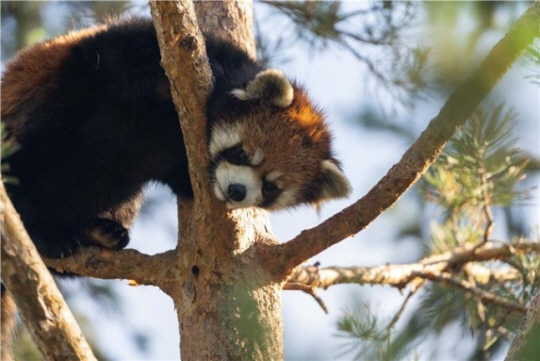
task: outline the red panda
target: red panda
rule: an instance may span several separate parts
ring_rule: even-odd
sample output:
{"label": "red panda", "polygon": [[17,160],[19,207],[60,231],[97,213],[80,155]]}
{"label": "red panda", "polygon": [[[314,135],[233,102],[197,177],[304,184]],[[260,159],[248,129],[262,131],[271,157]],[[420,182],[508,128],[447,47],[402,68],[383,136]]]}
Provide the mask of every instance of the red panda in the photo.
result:
{"label": "red panda", "polygon": [[[139,209],[144,185],[153,181],[167,185],[181,198],[192,197],[182,136],[176,112],[170,96],[168,79],[160,65],[160,55],[153,24],[150,19],[132,18],[68,34],[33,46],[21,52],[7,64],[2,78],[1,113],[5,134],[18,142],[20,149],[7,159],[11,175],[18,179],[18,185],[8,185],[8,191],[31,237],[42,254],[48,257],[68,257],[81,245],[95,245],[113,249],[124,248],[129,240],[128,230]],[[215,81],[207,103],[210,166],[209,175],[215,195],[230,209],[254,206],[274,210],[347,196],[351,187],[331,149],[331,137],[321,111],[312,105],[305,91],[278,70],[266,69],[229,42],[206,35],[207,52]]]}
{"label": "red panda", "polygon": [[[13,138],[21,148],[5,159],[18,184],[5,184],[8,192],[38,250],[46,257],[64,257],[73,254],[80,245],[93,245],[113,249],[124,248],[129,242],[129,229],[140,208],[143,187],[150,182],[164,183],[180,198],[192,198],[185,151],[177,114],[170,95],[168,79],[160,65],[160,54],[153,24],[150,19],[133,18],[67,34],[33,46],[21,52],[6,65],[1,84],[1,117],[6,137]],[[331,136],[321,111],[311,103],[304,89],[277,70],[265,68],[231,43],[206,35],[206,48],[214,80],[213,89],[207,101],[209,176],[214,193],[229,209],[254,206],[274,210],[305,204],[316,204],[329,199],[348,196],[351,188],[331,150]],[[6,349],[9,338],[4,330],[8,317],[3,317],[2,342]],[[8,300],[2,284],[2,313],[7,312]]]}

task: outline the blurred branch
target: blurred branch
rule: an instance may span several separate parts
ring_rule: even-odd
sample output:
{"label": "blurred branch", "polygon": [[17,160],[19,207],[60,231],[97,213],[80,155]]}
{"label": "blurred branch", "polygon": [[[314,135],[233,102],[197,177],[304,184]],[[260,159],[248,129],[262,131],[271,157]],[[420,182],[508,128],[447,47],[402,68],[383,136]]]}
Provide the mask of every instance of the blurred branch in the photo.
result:
{"label": "blurred branch", "polygon": [[418,277],[437,282],[451,285],[471,294],[479,299],[484,303],[491,303],[502,307],[508,310],[519,312],[523,314],[527,313],[527,307],[508,300],[493,293],[477,287],[472,283],[452,276],[451,274],[445,272],[441,272],[437,274],[426,272],[421,272],[417,273],[412,273],[410,277]]}
{"label": "blurred branch", "polygon": [[392,264],[370,267],[337,267],[319,268],[315,266],[308,266],[298,267],[288,280],[290,284],[300,284],[313,288],[327,288],[333,285],[347,283],[389,285],[401,289],[408,285],[412,284],[415,289],[419,287],[419,278],[439,282],[445,282],[480,297],[483,301],[495,303],[524,313],[525,307],[505,300],[494,294],[476,287],[470,282],[463,281],[453,276],[463,271],[477,283],[486,284],[493,281],[500,283],[508,281],[521,279],[521,274],[513,269],[490,269],[474,262],[482,262],[496,260],[504,260],[521,253],[540,253],[540,243],[523,243],[498,245],[488,242],[479,247],[470,246],[457,248],[443,254],[424,258],[418,262],[409,264]]}
{"label": "blurred branch", "polygon": [[286,283],[283,288],[285,290],[299,290],[304,292],[313,297],[326,314],[329,314],[328,309],[326,305],[322,299],[316,294],[316,287],[311,287],[311,286],[298,283]]}
{"label": "blurred branch", "polygon": [[[361,43],[373,45],[390,45],[394,43],[400,30],[407,26],[412,14],[410,10],[412,3],[408,1],[395,3],[380,1],[369,8],[346,12],[342,8],[342,3],[338,2],[287,1],[261,1],[278,12],[288,17],[296,27],[296,34],[299,39],[306,40],[312,44],[319,42],[325,47],[329,41],[345,40],[343,38],[351,38]],[[343,29],[346,23],[351,21],[355,18],[353,23],[357,29],[358,33]],[[371,24],[384,25],[377,29]],[[363,24],[364,28],[360,29],[358,24]],[[395,9],[399,6],[399,10]]]}
{"label": "blurred branch", "polygon": [[409,292],[402,303],[399,309],[391,320],[386,328],[389,330],[393,328],[402,315],[408,303],[412,297],[420,288],[423,284],[422,282],[419,286],[412,289]]}
{"label": "blurred branch", "polygon": [[263,1],[276,12],[285,16],[294,26],[293,34],[280,35],[272,48],[266,40],[262,41],[263,46],[260,50],[271,60],[276,58],[275,51],[268,57],[270,48],[280,51],[291,46],[280,46],[285,40],[290,44],[298,40],[305,42],[313,49],[328,49],[331,45],[342,49],[351,54],[361,63],[367,67],[366,76],[372,76],[377,84],[387,93],[400,103],[407,104],[426,87],[427,59],[421,51],[404,39],[400,41],[400,34],[412,24],[417,12],[412,11],[416,5],[410,1],[393,2],[389,1],[374,1],[372,6],[356,11],[348,11],[342,2],[292,1]]}
{"label": "blurred branch", "polygon": [[414,184],[437,158],[448,141],[473,113],[476,108],[489,93],[519,56],[540,33],[540,3],[536,1],[514,25],[504,38],[500,40],[480,66],[463,84],[454,91],[439,113],[415,142],[406,152],[398,163],[392,167],[384,177],[364,197],[314,228],[304,231],[292,240],[271,249],[261,247],[261,252],[267,252],[265,259],[269,260],[269,267],[273,268],[276,274],[286,277],[289,272],[304,261],[346,238],[355,234],[362,230],[385,210],[396,202],[406,190]]}
{"label": "blurred branch", "polygon": [[[39,350],[47,360],[96,360],[90,348],[63,297],[29,237],[20,218],[8,197],[2,182],[0,182],[0,205],[1,259],[2,282],[13,297],[21,315],[22,320],[30,332]],[[8,317],[16,317],[15,314]]]}

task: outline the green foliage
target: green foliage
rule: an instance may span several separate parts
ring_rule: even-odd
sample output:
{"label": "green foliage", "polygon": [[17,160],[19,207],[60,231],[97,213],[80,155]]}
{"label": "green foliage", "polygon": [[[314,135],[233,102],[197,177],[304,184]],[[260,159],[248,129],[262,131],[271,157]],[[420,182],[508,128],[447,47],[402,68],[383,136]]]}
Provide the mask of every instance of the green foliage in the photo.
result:
{"label": "green foliage", "polygon": [[[431,231],[430,254],[450,251],[456,247],[470,245],[478,245],[490,240],[493,224],[492,206],[508,207],[526,196],[526,192],[516,189],[518,182],[523,179],[527,160],[515,146],[516,140],[511,136],[516,116],[513,111],[505,111],[502,104],[489,111],[478,110],[463,128],[458,131],[441,156],[425,176],[424,196],[430,201],[440,206],[447,214],[442,223],[432,222]],[[425,288],[420,309],[427,315],[424,332],[439,332],[459,320],[461,327],[476,336],[477,346],[474,357],[484,358],[499,347],[503,338],[508,338],[520,318],[499,306],[487,305],[463,292],[444,285],[431,285]],[[517,303],[526,304],[540,288],[538,273],[540,262],[537,254],[516,253],[512,259],[502,262],[493,261],[484,263],[485,267],[508,273],[518,270],[520,276],[505,280],[491,279],[483,283],[477,280],[476,287]],[[466,270],[461,270],[455,275],[474,282]],[[509,243],[524,241],[523,235],[516,234]]]}
{"label": "green foliage", "polygon": [[515,147],[516,140],[511,136],[511,131],[515,124],[515,112],[505,111],[503,105],[495,106],[490,112],[478,110],[461,130],[457,132],[439,158],[425,175],[422,192],[425,199],[442,207],[445,213],[445,218],[443,223],[432,223],[431,228],[432,239],[429,245],[432,253],[441,253],[466,244],[478,244],[488,239],[492,230],[493,218],[491,207],[496,206],[508,207],[517,201],[526,197],[527,191],[516,189],[517,183],[525,177],[524,170],[529,160]]}
{"label": "green foliage", "polygon": [[443,153],[431,168],[424,178],[427,184],[425,197],[429,200],[444,207],[450,216],[458,214],[462,216],[471,215],[483,207],[489,205],[509,206],[513,202],[524,197],[525,192],[515,190],[515,186],[524,176],[524,171],[527,161],[519,150],[514,147],[516,140],[512,138],[511,131],[515,124],[515,113],[511,111],[504,111],[503,105],[498,105],[489,112],[478,110],[462,129],[457,132],[448,145]]}
{"label": "green foliage", "polygon": [[532,70],[532,75],[526,76],[531,82],[540,86],[540,40],[537,39],[533,45],[528,50],[524,58],[525,65]]}
{"label": "green foliage", "polygon": [[[442,154],[425,176],[421,195],[444,212],[445,216],[439,221],[431,219],[428,247],[429,255],[450,252],[456,248],[478,246],[490,241],[495,219],[492,213],[492,206],[507,207],[526,197],[526,192],[517,188],[519,181],[524,178],[527,159],[515,146],[516,141],[512,135],[516,114],[499,104],[488,111],[478,110],[463,128],[457,132]],[[518,326],[521,316],[497,304],[483,302],[472,294],[444,283],[430,283],[422,286],[421,299],[405,327],[391,335],[392,324],[386,325],[369,312],[369,307],[364,305],[356,310],[347,312],[339,322],[339,330],[349,338],[347,351],[357,358],[389,359],[387,355],[404,356],[409,348],[428,336],[440,337],[444,330],[457,325],[465,332],[473,335],[476,344],[471,356],[472,360],[487,359],[502,346],[502,341],[510,339]],[[540,259],[536,253],[514,252],[513,256],[503,262],[495,260],[480,263],[489,276],[483,277],[475,274],[469,263],[458,269],[446,269],[446,274],[473,284],[475,288],[524,306],[540,289]],[[539,241],[528,239],[508,228],[509,244]]]}
{"label": "green foliage", "polygon": [[393,329],[393,322],[388,319],[379,317],[371,311],[370,306],[366,303],[362,303],[356,307],[345,311],[337,321],[338,332],[337,336],[344,339],[339,356],[352,355],[355,360],[375,360],[388,361],[400,359],[409,354],[411,350],[407,347],[396,348],[390,347],[391,333]]}

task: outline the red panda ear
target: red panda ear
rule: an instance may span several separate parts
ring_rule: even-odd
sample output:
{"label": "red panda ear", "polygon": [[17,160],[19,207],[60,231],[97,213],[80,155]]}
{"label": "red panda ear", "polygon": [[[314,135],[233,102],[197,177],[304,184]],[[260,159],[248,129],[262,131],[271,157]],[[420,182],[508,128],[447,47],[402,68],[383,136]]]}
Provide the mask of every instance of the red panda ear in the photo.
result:
{"label": "red panda ear", "polygon": [[322,177],[322,183],[319,197],[319,201],[330,199],[347,197],[351,193],[352,189],[350,182],[333,159],[321,161]]}
{"label": "red panda ear", "polygon": [[241,100],[261,99],[265,98],[275,105],[284,108],[288,107],[293,102],[294,96],[294,90],[291,84],[285,75],[280,71],[276,69],[269,69],[259,72],[251,82],[249,82],[245,89],[234,89],[231,93],[232,95]]}

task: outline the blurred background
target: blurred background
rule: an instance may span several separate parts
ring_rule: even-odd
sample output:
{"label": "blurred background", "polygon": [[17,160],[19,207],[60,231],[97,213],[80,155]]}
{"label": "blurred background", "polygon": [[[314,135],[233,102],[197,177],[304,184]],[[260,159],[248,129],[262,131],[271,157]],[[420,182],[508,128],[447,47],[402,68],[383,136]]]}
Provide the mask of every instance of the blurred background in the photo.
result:
{"label": "blurred background", "polygon": [[[304,229],[312,227],[364,195],[382,177],[437,114],[452,90],[470,74],[531,2],[444,2],[418,1],[282,2],[262,1],[254,4],[259,59],[305,84],[314,100],[326,110],[334,136],[335,151],[355,189],[350,199],[326,204],[319,213],[308,207],[272,214],[272,227],[279,240],[286,242]],[[500,82],[465,129],[458,134],[426,177],[411,189],[397,203],[362,232],[312,258],[321,266],[369,266],[415,262],[426,256],[480,241],[487,229],[486,208],[491,210],[495,226],[490,238],[506,242],[539,242],[538,177],[540,153],[540,45],[537,41]],[[460,291],[444,285],[426,285],[408,298],[408,291],[382,286],[338,285],[317,292],[328,308],[329,315],[309,296],[296,290],[283,292],[285,360],[410,360],[502,360],[521,316],[491,307],[480,311],[478,303]],[[79,279],[58,282],[100,360],[179,360],[178,325],[172,301],[155,287],[129,287],[128,282]],[[1,1],[1,68],[18,50],[70,30],[82,28],[113,17],[132,14],[151,16],[145,1],[61,1],[47,2]],[[132,231],[131,247],[152,255],[175,247],[177,233],[176,202],[168,188],[149,186],[143,211]],[[525,303],[540,287],[538,254],[518,256],[510,262],[486,262],[485,267],[517,275],[502,282],[489,282],[477,286],[516,302]],[[40,360],[26,333],[20,333],[17,352],[20,360]],[[486,185],[478,174],[489,174]],[[406,300],[403,312],[398,312]]]}

